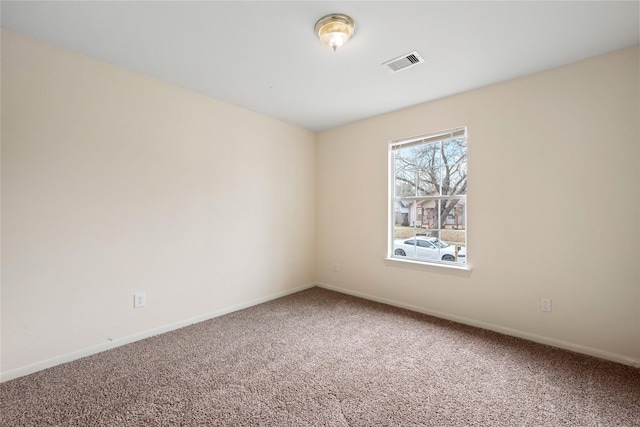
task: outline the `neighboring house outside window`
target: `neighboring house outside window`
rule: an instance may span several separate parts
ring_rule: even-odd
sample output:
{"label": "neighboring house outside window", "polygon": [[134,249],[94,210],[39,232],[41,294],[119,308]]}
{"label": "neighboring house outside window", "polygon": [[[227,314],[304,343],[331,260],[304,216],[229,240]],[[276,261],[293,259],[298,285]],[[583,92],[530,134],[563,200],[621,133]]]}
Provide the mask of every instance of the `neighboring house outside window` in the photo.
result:
{"label": "neighboring house outside window", "polygon": [[408,259],[419,262],[457,265],[466,264],[467,218],[467,144],[466,127],[403,140],[395,141],[390,144],[390,210],[390,232],[389,257],[399,259]]}

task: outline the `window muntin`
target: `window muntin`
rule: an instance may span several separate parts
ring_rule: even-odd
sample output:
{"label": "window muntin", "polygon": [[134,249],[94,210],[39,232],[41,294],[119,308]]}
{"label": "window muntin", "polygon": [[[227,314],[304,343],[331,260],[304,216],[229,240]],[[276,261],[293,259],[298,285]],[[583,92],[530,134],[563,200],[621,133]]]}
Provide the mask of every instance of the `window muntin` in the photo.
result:
{"label": "window muntin", "polygon": [[466,264],[467,226],[466,222],[467,200],[467,144],[466,127],[404,140],[395,141],[390,144],[390,181],[391,201],[389,257],[431,263]]}

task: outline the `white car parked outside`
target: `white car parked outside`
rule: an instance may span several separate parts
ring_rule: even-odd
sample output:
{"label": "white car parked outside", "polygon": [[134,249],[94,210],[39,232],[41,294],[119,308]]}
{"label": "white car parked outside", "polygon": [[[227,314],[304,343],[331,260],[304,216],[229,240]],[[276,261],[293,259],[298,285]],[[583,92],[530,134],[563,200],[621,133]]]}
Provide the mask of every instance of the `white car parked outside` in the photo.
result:
{"label": "white car parked outside", "polygon": [[[452,262],[456,261],[455,246],[445,243],[434,237],[419,237],[406,239],[399,239],[394,241],[394,255],[399,256],[405,256],[418,259],[433,260],[439,260]],[[466,263],[466,251],[464,247],[461,247],[458,252],[458,262]]]}

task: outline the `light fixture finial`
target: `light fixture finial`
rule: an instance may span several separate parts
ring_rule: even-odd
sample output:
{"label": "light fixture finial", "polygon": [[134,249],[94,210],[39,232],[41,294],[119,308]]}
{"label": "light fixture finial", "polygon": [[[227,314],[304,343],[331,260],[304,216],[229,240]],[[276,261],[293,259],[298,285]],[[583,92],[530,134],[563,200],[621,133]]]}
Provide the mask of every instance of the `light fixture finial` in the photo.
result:
{"label": "light fixture finial", "polygon": [[352,36],[355,30],[355,23],[352,18],[344,14],[334,13],[325,16],[319,19],[315,25],[315,31],[322,43],[336,51],[338,48],[347,43]]}

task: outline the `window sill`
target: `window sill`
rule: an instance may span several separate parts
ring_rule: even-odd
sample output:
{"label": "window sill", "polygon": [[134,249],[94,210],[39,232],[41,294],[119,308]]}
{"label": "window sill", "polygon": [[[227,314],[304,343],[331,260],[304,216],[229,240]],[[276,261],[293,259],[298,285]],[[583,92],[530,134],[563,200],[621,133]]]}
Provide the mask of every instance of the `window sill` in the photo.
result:
{"label": "window sill", "polygon": [[454,264],[437,263],[431,262],[418,261],[410,259],[401,259],[393,257],[385,257],[385,264],[396,267],[414,267],[420,269],[430,269],[434,268],[441,269],[439,268],[445,269],[461,271],[472,271],[472,267],[466,264],[462,265]]}

